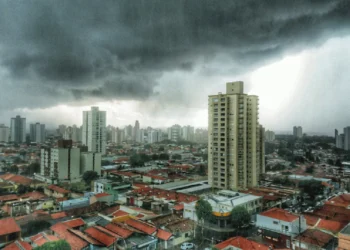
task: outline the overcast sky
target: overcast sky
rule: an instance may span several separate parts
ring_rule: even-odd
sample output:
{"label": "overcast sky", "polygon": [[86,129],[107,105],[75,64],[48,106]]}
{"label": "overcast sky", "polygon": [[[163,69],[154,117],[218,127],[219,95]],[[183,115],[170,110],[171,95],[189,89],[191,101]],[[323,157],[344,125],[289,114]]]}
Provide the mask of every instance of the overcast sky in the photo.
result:
{"label": "overcast sky", "polygon": [[207,127],[207,95],[225,91],[225,81],[245,80],[245,92],[260,96],[260,121],[269,130],[291,130],[293,125],[302,125],[305,131],[332,133],[334,128],[341,128],[350,125],[350,10],[350,0],[246,0],[242,1],[182,0],[143,0],[97,1],[50,0],[0,1],[0,122],[9,125],[10,117],[20,114],[27,118],[27,123],[41,121],[49,126],[81,124],[82,112],[94,104],[107,111],[108,124],[120,127],[139,120],[142,126],[164,127],[177,123],[184,125],[189,124],[199,127]]}

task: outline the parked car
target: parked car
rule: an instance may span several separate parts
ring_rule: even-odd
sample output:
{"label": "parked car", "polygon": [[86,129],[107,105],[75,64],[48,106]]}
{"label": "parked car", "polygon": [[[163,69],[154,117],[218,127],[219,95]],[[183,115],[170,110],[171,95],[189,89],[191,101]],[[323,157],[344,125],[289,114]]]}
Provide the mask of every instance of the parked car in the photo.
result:
{"label": "parked car", "polygon": [[196,246],[192,243],[183,243],[181,246],[181,250],[194,249],[195,247]]}

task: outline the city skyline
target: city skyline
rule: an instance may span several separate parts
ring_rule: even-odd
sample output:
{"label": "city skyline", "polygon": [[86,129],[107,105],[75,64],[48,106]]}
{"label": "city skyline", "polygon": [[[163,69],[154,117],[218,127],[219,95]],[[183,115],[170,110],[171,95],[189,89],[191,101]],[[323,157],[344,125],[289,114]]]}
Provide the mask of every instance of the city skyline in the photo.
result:
{"label": "city skyline", "polygon": [[[267,128],[273,130],[288,130],[295,124],[301,124],[305,130],[332,134],[333,128],[346,126],[350,115],[344,113],[340,107],[349,107],[346,93],[350,91],[347,63],[350,58],[350,53],[347,48],[350,41],[349,18],[346,10],[350,7],[348,1],[277,1],[273,3],[262,1],[244,1],[240,3],[221,1],[215,7],[201,1],[177,1],[163,5],[155,1],[148,1],[141,4],[111,2],[97,3],[93,1],[84,1],[84,6],[75,1],[59,2],[38,1],[35,5],[29,2],[1,2],[0,29],[3,35],[0,39],[0,80],[2,88],[0,95],[0,123],[4,123],[17,114],[26,117],[29,121],[45,123],[49,128],[61,124],[79,124],[81,112],[91,106],[98,106],[109,114],[108,124],[116,126],[126,125],[131,121],[139,120],[146,126],[161,124],[168,127],[175,123],[188,124],[197,127],[205,127],[207,119],[207,95],[224,90],[226,82],[242,80],[246,85],[246,93],[260,96],[261,123]],[[129,17],[124,13],[138,13]]]}

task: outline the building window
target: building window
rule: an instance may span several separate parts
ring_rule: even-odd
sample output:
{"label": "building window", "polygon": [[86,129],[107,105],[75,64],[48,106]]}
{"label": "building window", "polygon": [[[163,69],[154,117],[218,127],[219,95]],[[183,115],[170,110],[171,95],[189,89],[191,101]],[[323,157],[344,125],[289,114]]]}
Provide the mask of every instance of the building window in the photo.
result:
{"label": "building window", "polygon": [[278,221],[273,221],[273,224],[278,225]]}

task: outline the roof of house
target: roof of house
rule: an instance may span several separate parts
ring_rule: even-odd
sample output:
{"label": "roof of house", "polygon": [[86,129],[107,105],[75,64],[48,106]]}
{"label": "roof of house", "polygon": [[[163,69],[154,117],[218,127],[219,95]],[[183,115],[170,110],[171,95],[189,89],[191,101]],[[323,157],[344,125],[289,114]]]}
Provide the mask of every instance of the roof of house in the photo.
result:
{"label": "roof of house", "polygon": [[125,239],[132,235],[133,233],[132,231],[127,229],[128,228],[124,228],[118,225],[113,223],[110,223],[106,225],[105,228],[117,234],[123,238]]}
{"label": "roof of house", "polygon": [[179,232],[183,233],[191,231],[195,228],[195,223],[193,220],[187,219],[182,219],[177,221],[171,222],[168,224],[166,226],[167,229],[172,232]]}
{"label": "roof of house", "polygon": [[317,216],[312,215],[308,214],[303,214],[303,215],[306,220],[307,225],[309,226],[313,226],[318,222],[320,218]]}
{"label": "roof of house", "polygon": [[154,175],[146,174],[143,176],[149,177],[153,179],[161,180],[165,180],[163,181],[167,180],[167,178],[160,176]]}
{"label": "roof of house", "polygon": [[83,239],[89,243],[93,245],[101,246],[103,245],[102,243],[98,241],[86,234],[85,234],[79,230],[72,229],[68,229],[69,231],[70,232],[74,234]]}
{"label": "roof of house", "polygon": [[63,211],[61,212],[51,214],[51,218],[55,220],[56,219],[58,219],[63,218],[69,216],[66,214],[67,213]]}
{"label": "roof of house", "polygon": [[91,237],[102,243],[107,247],[111,246],[115,241],[116,239],[116,237],[109,234],[100,230],[96,227],[91,227],[87,229],[86,228],[85,233],[86,233]]}
{"label": "roof of house", "polygon": [[71,229],[68,226],[62,223],[58,223],[52,226],[51,225],[51,230],[61,239],[63,239],[67,241],[70,245],[72,249],[80,249],[84,248],[89,245],[88,242],[72,233],[67,229]]}
{"label": "roof of house", "polygon": [[174,210],[179,211],[184,209],[184,204],[182,203],[183,204],[178,204],[173,207]]}
{"label": "roof of house", "polygon": [[17,184],[21,184],[26,186],[31,184],[33,180],[24,176],[13,174],[5,174],[0,176],[0,179],[2,179],[6,181],[13,182]]}
{"label": "roof of house", "polygon": [[265,211],[259,214],[262,216],[268,217],[279,220],[289,222],[291,222],[299,218],[298,216],[291,213],[283,209],[277,208],[272,208],[272,209]]}
{"label": "roof of house", "polygon": [[329,234],[316,229],[308,229],[305,231],[300,235],[295,238],[296,241],[299,241],[314,245],[316,245],[320,247],[326,246],[328,242],[333,239],[333,236]]}
{"label": "roof of house", "polygon": [[101,213],[101,214],[109,216],[110,215],[111,215],[120,209],[120,205],[114,205],[116,206],[108,207],[99,212]]}
{"label": "roof of house", "polygon": [[231,246],[239,248],[243,250],[255,250],[253,249],[260,250],[269,250],[269,247],[265,245],[261,244],[249,239],[240,236],[236,237],[230,238],[214,246],[219,249],[224,249],[229,246]]}
{"label": "roof of house", "polygon": [[29,198],[33,200],[44,199],[42,198],[47,198],[47,196],[46,195],[42,193],[37,191],[32,191],[34,192],[31,192],[24,194],[19,197],[24,198]]}
{"label": "roof of house", "polygon": [[137,228],[136,229],[148,234],[151,235],[156,232],[157,228],[152,225],[145,222],[142,222],[138,220],[130,219],[124,222],[131,227]]}
{"label": "roof of house", "polygon": [[94,195],[96,196],[94,197],[99,198],[107,196],[110,196],[110,194],[106,193],[99,193]]}
{"label": "roof of house", "polygon": [[3,250],[31,250],[32,248],[32,246],[28,243],[24,241],[22,241],[16,240],[16,241],[6,246]]}
{"label": "roof of house", "polygon": [[81,226],[85,225],[85,222],[80,218],[75,218],[77,219],[67,220],[69,221],[64,221],[63,223],[71,228],[81,227]]}
{"label": "roof of house", "polygon": [[119,210],[117,211],[112,214],[114,216],[112,217],[117,217],[129,215],[130,214],[122,210]]}
{"label": "roof of house", "polygon": [[191,195],[174,191],[172,190],[167,190],[155,188],[149,188],[151,187],[147,188],[136,189],[132,191],[133,194],[137,194],[143,196],[154,196],[158,198],[162,198],[168,200],[172,200],[176,201],[180,203],[188,203],[193,202],[199,200],[199,197],[195,195]]}
{"label": "roof of house", "polygon": [[20,198],[15,194],[10,194],[8,195],[4,195],[0,196],[0,201],[3,202],[17,200]]}
{"label": "roof of house", "polygon": [[10,234],[16,232],[20,232],[21,230],[19,226],[17,224],[14,218],[13,217],[9,217],[0,220],[0,235],[5,235]]}
{"label": "roof of house", "polygon": [[340,222],[331,220],[320,219],[320,220],[315,226],[316,228],[329,231],[333,233],[337,233],[341,231],[347,224],[347,223]]}
{"label": "roof of house", "polygon": [[67,190],[58,186],[54,185],[49,185],[47,188],[58,193],[65,194],[67,194],[71,192]]}
{"label": "roof of house", "polygon": [[346,209],[349,205],[350,207],[350,193],[346,193],[348,194],[343,194],[338,196],[331,199],[324,204],[326,204],[334,206],[345,207]]}
{"label": "roof of house", "polygon": [[31,237],[30,238],[30,239],[34,245],[35,243],[38,246],[40,246],[48,242],[60,240],[56,236],[43,233],[40,233]]}
{"label": "roof of house", "polygon": [[172,235],[173,234],[162,229],[158,229],[156,236],[158,238],[165,241],[169,240]]}

